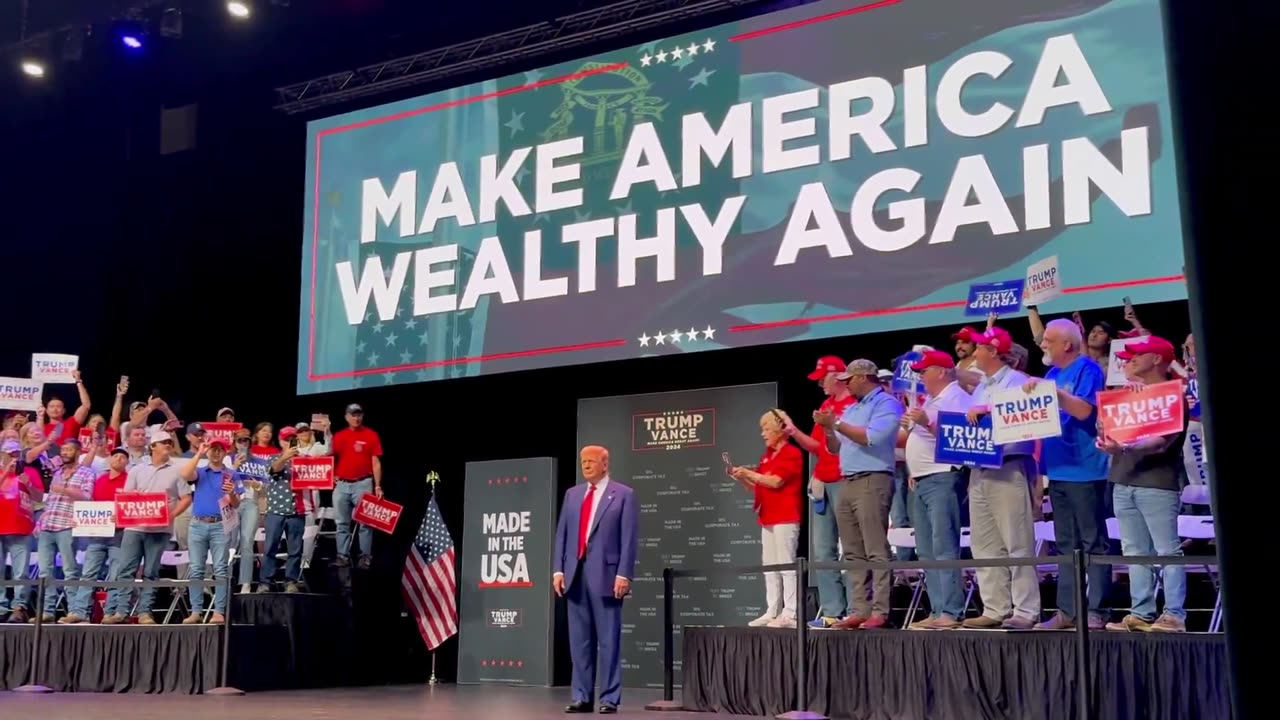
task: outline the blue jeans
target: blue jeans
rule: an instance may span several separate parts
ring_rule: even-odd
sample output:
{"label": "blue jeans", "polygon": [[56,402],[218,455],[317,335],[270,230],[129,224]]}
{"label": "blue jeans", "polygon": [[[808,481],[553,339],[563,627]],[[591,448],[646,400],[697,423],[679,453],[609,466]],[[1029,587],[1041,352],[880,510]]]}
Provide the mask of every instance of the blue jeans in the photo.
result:
{"label": "blue jeans", "polygon": [[[218,583],[214,589],[214,613],[225,614],[227,607],[227,580],[229,576],[229,543],[221,522],[203,522],[193,518],[188,530],[188,542],[190,566],[189,580],[204,580],[207,566],[211,553],[214,578]],[[206,587],[192,584],[188,589],[192,614],[202,612]]]}
{"label": "blue jeans", "polygon": [[[371,492],[373,488],[372,477],[357,482],[337,481],[333,493],[333,500],[335,511],[337,554],[341,557],[350,557],[352,547],[351,528],[353,511],[365,494]],[[360,552],[364,556],[371,556],[373,536],[371,528],[361,525],[357,530]]]}
{"label": "blue jeans", "polygon": [[282,530],[286,540],[287,556],[285,572],[286,581],[295,582],[300,579],[301,571],[305,516],[301,515],[284,516],[275,514],[266,514],[266,546],[262,557],[260,582],[266,584],[272,583],[277,569],[276,555],[279,549]]}
{"label": "blue jeans", "polygon": [[[103,580],[110,576],[105,572],[108,558],[113,568],[119,563],[119,546],[123,531],[117,531],[114,537],[91,537],[85,549],[84,562],[80,578],[86,580]],[[88,618],[95,588],[86,586],[78,589],[71,612]],[[107,592],[107,597],[102,615],[123,614],[128,610],[121,601],[122,594],[119,588],[110,588]]]}
{"label": "blue jeans", "polygon": [[[49,579],[55,578],[55,555],[61,555],[63,580],[79,580],[79,568],[76,561],[75,546],[75,539],[72,534],[72,529],[68,529],[56,531],[41,530],[38,534],[38,553],[39,577]],[[57,586],[47,586],[45,593],[43,612],[47,614],[54,614],[59,595]]]}
{"label": "blue jeans", "polygon": [[[839,539],[834,508],[834,493],[838,490],[840,482],[823,484],[824,491],[827,496],[825,512],[821,514],[814,512],[810,513],[811,554],[814,562],[834,562],[840,560]],[[815,573],[819,599],[820,613],[823,617],[837,618],[844,617],[852,606],[847,583],[842,572],[838,570],[820,570]]]}
{"label": "blue jeans", "polygon": [[248,585],[253,581],[254,558],[254,542],[260,519],[258,505],[256,499],[245,499],[238,505],[239,527],[236,545],[238,556],[238,582],[242,585]]}
{"label": "blue jeans", "polygon": [[[1049,490],[1054,517],[1055,543],[1058,555],[1071,555],[1077,548],[1089,555],[1106,555],[1110,550],[1105,518],[1106,505],[1103,498],[1109,485],[1106,480],[1076,482],[1060,481],[1050,479]],[[1110,565],[1090,564],[1087,570],[1089,613],[1100,614],[1111,584],[1111,569]],[[1069,619],[1075,620],[1078,610],[1075,606],[1074,570],[1065,566],[1060,572],[1057,590],[1057,603],[1059,611]]]}
{"label": "blue jeans", "polygon": [[[967,496],[966,475],[960,470],[930,474],[917,478],[914,493],[916,549],[921,560],[955,560],[960,558],[961,504]],[[944,614],[954,619],[963,619],[965,599],[962,584],[962,570],[925,570],[925,576],[932,618]]]}
{"label": "blue jeans", "polygon": [[[1113,506],[1120,525],[1121,542],[1123,554],[1129,556],[1183,556],[1178,529],[1178,515],[1181,502],[1179,491],[1138,487],[1116,484],[1113,493]],[[1149,566],[1132,564],[1129,568],[1132,614],[1150,622],[1157,617],[1153,569]],[[1184,605],[1186,590],[1185,566],[1171,565],[1161,569],[1165,600],[1165,613],[1185,623],[1186,613]]]}
{"label": "blue jeans", "polygon": [[[30,555],[29,537],[25,535],[0,535],[0,563],[4,563],[4,558],[8,555],[11,566],[10,580],[26,579],[29,565]],[[0,614],[4,614],[16,609],[30,610],[28,599],[31,589],[31,585],[23,585],[13,588],[13,602],[11,607],[8,597],[8,588],[0,588]],[[0,566],[0,577],[4,576],[4,569]]]}
{"label": "blue jeans", "polygon": [[[910,528],[915,527],[916,506],[912,499],[914,494],[908,485],[906,468],[904,463],[897,463],[895,467],[894,480],[894,492],[890,509],[890,521],[893,528]],[[899,561],[911,561],[915,559],[916,551],[912,548],[894,548],[895,559]]]}
{"label": "blue jeans", "polygon": [[[134,579],[141,564],[144,578],[148,581],[156,581],[159,577],[163,552],[167,548],[170,537],[169,532],[145,532],[126,530],[122,535],[118,567],[113,566],[111,580],[130,581]],[[156,589],[153,585],[141,590],[137,611],[139,615],[150,613],[153,605]],[[121,604],[119,608],[126,611],[132,601],[132,589],[122,591]]]}

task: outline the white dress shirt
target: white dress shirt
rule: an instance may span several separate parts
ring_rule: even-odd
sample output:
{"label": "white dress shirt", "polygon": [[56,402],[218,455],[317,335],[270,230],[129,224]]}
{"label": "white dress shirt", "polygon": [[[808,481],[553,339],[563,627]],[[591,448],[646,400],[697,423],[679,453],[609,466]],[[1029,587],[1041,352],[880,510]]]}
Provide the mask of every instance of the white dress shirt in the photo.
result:
{"label": "white dress shirt", "polygon": [[[905,453],[908,472],[911,477],[918,478],[928,475],[952,470],[952,465],[935,463],[936,445],[937,439],[935,434],[921,425],[913,425],[907,440]],[[958,383],[953,381],[936,396],[928,398],[922,408],[926,415],[931,426],[936,427],[938,414],[943,412],[966,413],[972,404],[972,397]]]}

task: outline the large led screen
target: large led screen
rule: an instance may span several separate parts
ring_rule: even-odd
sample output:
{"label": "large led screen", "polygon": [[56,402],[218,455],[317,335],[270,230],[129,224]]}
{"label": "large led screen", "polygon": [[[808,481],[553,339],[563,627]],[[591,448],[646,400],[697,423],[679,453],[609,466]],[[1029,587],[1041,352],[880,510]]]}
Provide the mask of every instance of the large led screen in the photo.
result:
{"label": "large led screen", "polygon": [[1066,295],[1044,306],[1061,311],[1183,298],[1181,231],[1161,8],[1159,0],[882,0],[830,0],[315,122],[309,124],[298,389],[309,393],[960,322],[973,283],[1024,279],[1028,265],[1055,255]]}

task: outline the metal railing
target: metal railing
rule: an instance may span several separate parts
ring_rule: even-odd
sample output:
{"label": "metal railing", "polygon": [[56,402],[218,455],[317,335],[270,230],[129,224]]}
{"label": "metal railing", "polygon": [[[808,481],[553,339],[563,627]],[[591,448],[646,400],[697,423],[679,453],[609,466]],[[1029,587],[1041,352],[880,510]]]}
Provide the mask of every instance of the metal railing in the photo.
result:
{"label": "metal railing", "polygon": [[[1089,653],[1087,570],[1090,565],[1140,565],[1149,566],[1206,565],[1206,556],[1111,556],[1089,555],[1077,550],[1070,556],[1038,556],[1014,558],[901,561],[880,562],[864,561],[835,562],[811,562],[799,556],[793,564],[738,566],[717,566],[695,569],[665,567],[663,571],[663,654],[664,670],[663,699],[646,705],[646,709],[658,711],[684,710],[683,703],[674,700],[674,596],[675,578],[754,574],[795,571],[797,588],[807,588],[809,571],[837,570],[854,572],[912,570],[960,570],[982,568],[1058,565],[1059,569],[1069,568],[1074,578],[1076,617],[1075,623],[1077,715],[1081,720],[1093,718],[1092,674]],[[825,720],[825,715],[809,711],[808,684],[808,624],[804,617],[797,617],[795,662],[796,700],[794,710],[775,716],[781,720]]]}
{"label": "metal railing", "polygon": [[[14,689],[15,692],[41,693],[52,693],[52,689],[39,683],[45,623],[43,619],[45,598],[50,588],[102,588],[129,591],[161,587],[184,592],[195,586],[206,588],[215,588],[221,583],[226,585],[227,607],[219,634],[219,686],[205,692],[211,695],[244,695],[243,691],[230,686],[228,681],[231,629],[233,621],[232,609],[234,604],[233,579],[230,575],[225,580],[168,580],[140,581],[126,580],[118,581],[66,580],[42,577],[34,580],[0,580],[0,594],[10,587],[36,587],[36,592],[31,614],[34,621],[32,634],[30,664],[27,684]],[[161,630],[171,626],[164,624],[154,626]]]}

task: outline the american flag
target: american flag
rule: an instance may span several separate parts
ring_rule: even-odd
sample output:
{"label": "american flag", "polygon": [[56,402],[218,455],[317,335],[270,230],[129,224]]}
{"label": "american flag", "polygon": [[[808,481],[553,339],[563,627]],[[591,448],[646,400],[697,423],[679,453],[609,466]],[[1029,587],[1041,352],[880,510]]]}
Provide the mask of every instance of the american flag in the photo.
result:
{"label": "american flag", "polygon": [[434,496],[430,500],[424,519],[406,560],[401,583],[403,592],[418,629],[429,649],[433,650],[457,632],[456,578],[454,566],[455,553],[454,544],[445,525]]}

